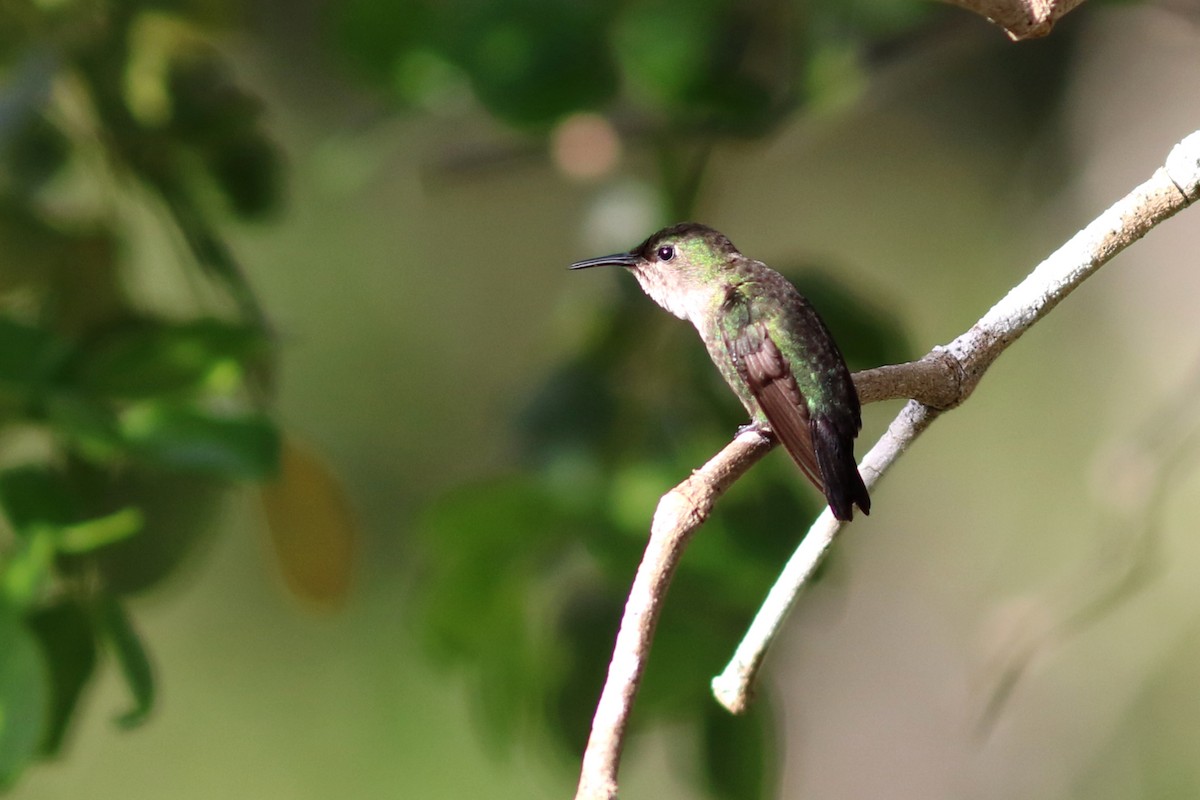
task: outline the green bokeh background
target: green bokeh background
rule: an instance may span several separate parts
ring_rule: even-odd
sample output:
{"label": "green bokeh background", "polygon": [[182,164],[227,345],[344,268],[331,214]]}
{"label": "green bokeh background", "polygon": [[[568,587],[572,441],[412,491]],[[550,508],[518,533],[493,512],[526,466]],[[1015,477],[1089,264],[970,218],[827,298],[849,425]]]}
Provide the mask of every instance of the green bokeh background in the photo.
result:
{"label": "green bokeh background", "polygon": [[[613,172],[585,182],[566,177],[545,154],[539,130],[514,132],[479,103],[524,125],[530,98],[509,96],[502,75],[471,93],[447,77],[452,97],[432,110],[410,107],[361,76],[381,67],[364,41],[359,53],[331,44],[329,9],[262,2],[212,37],[242,83],[263,99],[263,122],[286,156],[286,203],[269,222],[220,222],[279,336],[277,420],[321,454],[344,488],[362,532],[352,593],[339,613],[313,613],[286,592],[253,490],[230,495],[203,546],[166,582],[128,604],[158,671],[158,705],[145,726],[126,732],[111,723],[129,701],[111,663],[88,691],[61,756],[32,767],[9,794],[17,798],[551,798],[571,795],[577,765],[539,729],[495,733],[485,681],[463,664],[433,659],[424,645],[422,521],[439,497],[523,469],[518,419],[553,370],[586,345],[593,325],[621,300],[623,275],[567,274],[570,260],[631,246],[655,223],[655,148],[631,135]],[[1089,626],[1039,653],[984,736],[975,727],[999,679],[993,658],[1059,613],[1064,575],[1098,590],[1123,569],[1134,532],[1113,503],[1145,465],[1119,454],[1171,398],[1194,402],[1197,224],[1186,211],[1104,269],[996,364],[971,401],[936,424],[875,491],[872,517],[854,523],[820,583],[804,597],[767,669],[779,747],[778,797],[1186,797],[1200,792],[1200,704],[1193,689],[1197,649],[1197,477],[1183,460],[1154,543],[1152,579]],[[1195,127],[1200,99],[1200,32],[1161,7],[1096,5],[1067,18],[1054,34],[1072,41],[1056,58],[1013,57],[1018,46],[967,13],[940,8],[944,22],[874,58],[854,86],[755,138],[721,139],[712,152],[695,213],[753,255],[775,265],[819,264],[838,284],[896,321],[916,354],[955,337],[1062,241],[1159,165],[1172,144]],[[622,797],[702,797],[679,722],[650,728],[627,751]],[[166,246],[149,218],[131,249],[144,294],[166,304],[191,302],[191,287],[158,265]],[[694,335],[675,319],[651,314],[645,359],[671,355]],[[649,519],[655,496],[684,475],[647,472],[627,515]],[[867,407],[860,452],[883,431],[897,404]],[[701,459],[722,441],[706,431],[677,445]],[[542,19],[536,3],[498,3],[495,14]],[[634,26],[620,46],[652,48],[657,38]],[[589,42],[590,27],[567,36],[559,62]],[[797,517],[775,533],[793,542],[809,523]],[[407,28],[376,23],[385,44]],[[762,469],[788,469],[776,453]]]}

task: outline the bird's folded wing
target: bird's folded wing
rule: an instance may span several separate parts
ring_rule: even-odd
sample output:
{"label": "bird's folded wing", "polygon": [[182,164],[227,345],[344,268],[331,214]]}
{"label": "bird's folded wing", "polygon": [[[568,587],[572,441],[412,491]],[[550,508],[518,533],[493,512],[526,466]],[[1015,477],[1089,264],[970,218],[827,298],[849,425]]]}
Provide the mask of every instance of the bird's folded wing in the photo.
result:
{"label": "bird's folded wing", "polygon": [[740,334],[726,339],[726,344],[735,361],[739,373],[761,408],[774,434],[806,476],[823,493],[824,485],[813,445],[808,405],[794,378],[788,363],[771,338],[765,326],[760,322],[745,327]]}

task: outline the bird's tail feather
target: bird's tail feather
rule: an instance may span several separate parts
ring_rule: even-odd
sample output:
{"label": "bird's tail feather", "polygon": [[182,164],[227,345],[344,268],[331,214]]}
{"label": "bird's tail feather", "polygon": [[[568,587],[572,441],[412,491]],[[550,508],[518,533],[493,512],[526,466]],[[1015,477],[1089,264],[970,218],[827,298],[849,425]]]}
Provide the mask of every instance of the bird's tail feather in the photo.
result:
{"label": "bird's tail feather", "polygon": [[864,514],[869,514],[871,502],[868,491],[858,470],[853,450],[853,438],[838,430],[832,420],[818,415],[813,418],[811,428],[814,449],[823,481],[825,496],[836,518],[845,521],[853,520],[853,505],[858,506]]}

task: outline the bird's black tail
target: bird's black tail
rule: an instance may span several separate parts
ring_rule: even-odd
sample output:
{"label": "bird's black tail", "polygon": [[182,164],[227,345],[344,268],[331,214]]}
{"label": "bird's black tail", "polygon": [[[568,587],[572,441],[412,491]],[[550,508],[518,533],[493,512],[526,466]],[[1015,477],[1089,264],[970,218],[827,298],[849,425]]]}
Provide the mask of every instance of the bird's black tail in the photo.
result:
{"label": "bird's black tail", "polygon": [[853,449],[853,435],[839,430],[831,418],[817,416],[812,419],[811,431],[814,449],[822,477],[824,494],[835,517],[843,521],[853,520],[853,506],[857,505],[864,514],[869,514],[871,503],[869,493],[858,471]]}

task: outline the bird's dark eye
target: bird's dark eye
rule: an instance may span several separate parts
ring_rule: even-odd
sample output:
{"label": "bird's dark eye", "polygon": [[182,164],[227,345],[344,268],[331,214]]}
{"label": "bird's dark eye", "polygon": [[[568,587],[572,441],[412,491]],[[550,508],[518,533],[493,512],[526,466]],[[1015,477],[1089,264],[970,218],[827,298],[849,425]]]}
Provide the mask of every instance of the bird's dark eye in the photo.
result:
{"label": "bird's dark eye", "polygon": [[660,261],[668,261],[672,260],[675,254],[675,247],[666,244],[665,246],[659,247],[657,251],[657,256]]}

